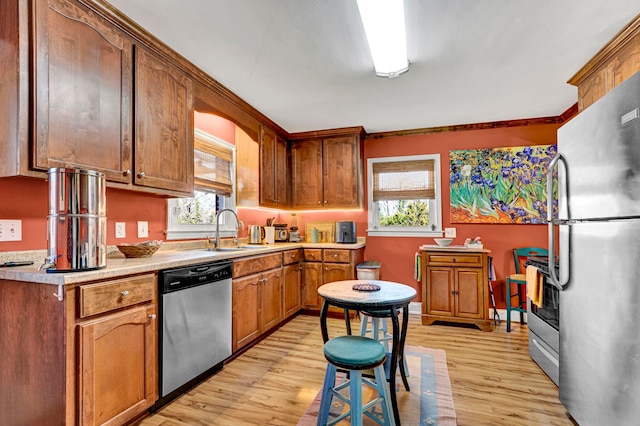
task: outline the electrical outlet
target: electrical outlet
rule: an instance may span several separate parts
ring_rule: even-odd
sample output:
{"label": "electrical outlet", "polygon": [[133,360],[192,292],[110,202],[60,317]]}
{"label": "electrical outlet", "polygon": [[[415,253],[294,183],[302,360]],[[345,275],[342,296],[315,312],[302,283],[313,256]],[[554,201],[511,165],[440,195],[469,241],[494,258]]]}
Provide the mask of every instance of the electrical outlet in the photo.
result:
{"label": "electrical outlet", "polygon": [[445,233],[445,238],[455,238],[456,236],[456,228],[446,228],[444,229]]}
{"label": "electrical outlet", "polygon": [[148,222],[146,221],[139,221],[137,222],[138,230],[138,238],[147,238],[148,236]]}
{"label": "electrical outlet", "polygon": [[22,224],[22,220],[0,220],[0,241],[22,241],[22,230],[21,232]]}
{"label": "electrical outlet", "polygon": [[116,222],[115,225],[115,238],[125,238],[126,236],[126,223],[124,222]]}

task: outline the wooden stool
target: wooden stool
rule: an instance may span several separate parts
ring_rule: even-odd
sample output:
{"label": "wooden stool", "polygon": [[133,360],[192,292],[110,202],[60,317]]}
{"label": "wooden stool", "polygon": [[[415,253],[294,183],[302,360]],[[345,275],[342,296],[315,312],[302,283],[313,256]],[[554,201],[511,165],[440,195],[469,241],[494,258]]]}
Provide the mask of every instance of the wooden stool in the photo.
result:
{"label": "wooden stool", "polygon": [[[328,362],[322,393],[317,426],[333,425],[350,415],[351,425],[362,425],[364,414],[382,425],[395,425],[388,386],[383,364],[386,359],[386,352],[384,347],[381,343],[367,337],[348,335],[333,338],[324,344],[324,355]],[[329,413],[333,396],[350,405],[349,411],[344,413],[328,422]],[[363,405],[362,396],[362,387],[365,384],[376,390],[379,396]],[[336,374],[338,368],[349,371],[349,379],[336,386],[335,382]],[[381,420],[368,411],[379,402],[381,406],[383,419]],[[362,376],[362,370],[374,369],[375,382]],[[349,386],[349,398],[339,392]]]}
{"label": "wooden stool", "polygon": [[[372,338],[382,343],[387,353],[390,353],[390,343],[394,339],[392,334],[388,332],[388,322],[389,312],[383,312],[373,311],[367,312],[361,311],[361,315],[360,336],[367,336],[370,332]],[[403,356],[403,362],[401,372],[403,376],[403,380],[407,380],[404,378],[410,376],[407,364],[406,357]],[[371,328],[368,328],[369,319],[371,322]]]}

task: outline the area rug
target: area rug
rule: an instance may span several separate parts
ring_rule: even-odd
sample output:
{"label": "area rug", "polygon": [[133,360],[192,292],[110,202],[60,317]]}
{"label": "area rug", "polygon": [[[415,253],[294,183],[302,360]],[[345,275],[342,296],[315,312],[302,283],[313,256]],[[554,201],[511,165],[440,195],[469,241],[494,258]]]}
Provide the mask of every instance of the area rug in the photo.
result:
{"label": "area rug", "polygon": [[[406,346],[405,353],[410,374],[408,378],[410,391],[406,392],[399,371],[396,383],[396,392],[401,421],[402,425],[409,426],[427,425],[450,426],[456,426],[456,417],[447,367],[445,351],[415,346]],[[297,426],[312,426],[316,425],[321,398],[321,390],[299,422]],[[335,417],[349,408],[334,397],[331,409],[330,419]],[[368,401],[374,392],[369,392],[365,385],[363,399]],[[374,421],[364,415],[364,425],[377,425]],[[337,424],[347,426],[350,422],[348,418]],[[378,414],[380,409],[378,404],[376,409]]]}

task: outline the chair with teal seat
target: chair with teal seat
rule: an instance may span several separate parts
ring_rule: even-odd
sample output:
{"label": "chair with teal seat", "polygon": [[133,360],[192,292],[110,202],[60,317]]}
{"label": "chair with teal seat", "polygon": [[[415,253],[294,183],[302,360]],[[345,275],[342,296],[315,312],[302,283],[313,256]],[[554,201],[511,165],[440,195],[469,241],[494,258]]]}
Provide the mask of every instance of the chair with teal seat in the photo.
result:
{"label": "chair with teal seat", "polygon": [[[363,425],[363,414],[382,425],[395,425],[389,390],[384,369],[384,363],[386,359],[386,352],[382,343],[367,337],[347,335],[333,338],[327,341],[324,346],[324,355],[328,362],[323,388],[317,426],[331,426],[350,416],[350,425]],[[349,410],[329,420],[329,415],[333,397],[349,405]],[[362,389],[365,384],[377,391],[377,396],[363,405]],[[349,373],[349,378],[336,386],[336,374],[338,369],[344,370]],[[363,371],[373,369],[374,381],[362,375]],[[381,418],[371,411],[378,403],[381,407]],[[347,397],[343,391],[348,388],[349,392]]]}
{"label": "chair with teal seat", "polygon": [[[529,257],[541,256],[548,257],[548,252],[546,249],[534,247],[513,249],[513,255],[515,267],[515,273],[508,276],[506,280],[506,306],[507,332],[511,331],[511,311],[516,311],[520,313],[520,323],[524,325],[524,315],[527,311],[526,302],[526,277],[524,264]],[[516,306],[512,305],[512,298],[517,297],[518,304]],[[512,294],[511,290],[512,284],[516,284],[516,291]],[[521,289],[524,288],[524,293]]]}

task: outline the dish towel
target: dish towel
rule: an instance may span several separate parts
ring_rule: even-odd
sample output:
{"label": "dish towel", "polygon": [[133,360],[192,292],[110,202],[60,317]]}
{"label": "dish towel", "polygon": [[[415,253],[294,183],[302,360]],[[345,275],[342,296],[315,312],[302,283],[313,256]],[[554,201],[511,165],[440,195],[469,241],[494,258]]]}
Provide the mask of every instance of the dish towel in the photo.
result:
{"label": "dish towel", "polygon": [[420,254],[416,252],[415,255],[414,277],[415,281],[421,281],[421,271],[420,258]]}
{"label": "dish towel", "polygon": [[534,266],[529,265],[526,269],[527,296],[530,299],[532,303],[541,308],[543,301],[543,276],[539,272],[538,268]]}

